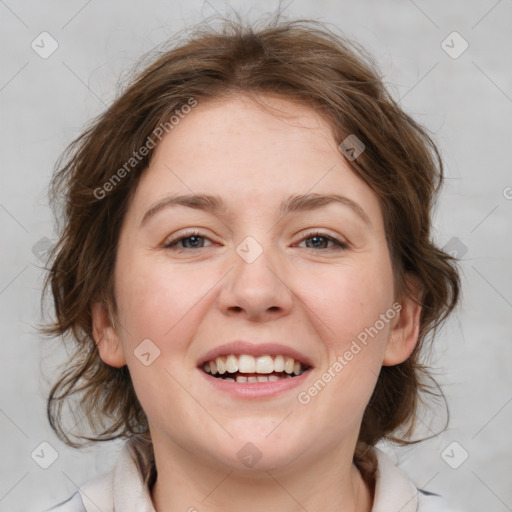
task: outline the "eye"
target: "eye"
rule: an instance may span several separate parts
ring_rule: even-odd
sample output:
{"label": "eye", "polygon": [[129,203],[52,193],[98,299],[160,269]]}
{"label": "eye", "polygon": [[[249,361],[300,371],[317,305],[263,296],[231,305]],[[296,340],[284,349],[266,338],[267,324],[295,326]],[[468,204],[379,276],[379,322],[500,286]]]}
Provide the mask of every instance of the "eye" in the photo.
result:
{"label": "eye", "polygon": [[[316,231],[308,234],[305,238],[303,238],[301,243],[305,241],[307,246],[307,241],[312,241],[312,244],[306,248],[319,249],[328,249],[340,250],[349,248],[348,244],[338,239],[323,232]],[[330,248],[325,246],[330,243],[334,244]]]}
{"label": "eye", "polygon": [[[301,242],[306,242],[307,248],[312,249],[338,250],[348,249],[349,245],[328,234],[323,232],[315,231],[303,238]],[[176,250],[191,249],[197,249],[204,248],[205,246],[204,242],[209,239],[196,230],[195,230],[166,242],[163,246],[166,249]],[[328,248],[329,243],[333,244]],[[308,245],[308,241],[312,242]]]}
{"label": "eye", "polygon": [[[209,239],[203,236],[197,231],[191,231],[179,237],[166,242],[163,247],[167,249],[175,250],[200,248],[204,247],[204,241]],[[179,244],[183,242],[185,244],[180,247]]]}

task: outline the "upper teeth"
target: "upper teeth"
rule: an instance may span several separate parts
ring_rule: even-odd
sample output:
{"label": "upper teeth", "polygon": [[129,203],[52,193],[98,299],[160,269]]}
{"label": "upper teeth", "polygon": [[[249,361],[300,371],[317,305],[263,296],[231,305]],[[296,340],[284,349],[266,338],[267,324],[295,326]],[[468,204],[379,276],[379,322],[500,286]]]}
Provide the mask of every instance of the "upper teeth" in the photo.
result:
{"label": "upper teeth", "polygon": [[254,373],[269,374],[275,372],[284,372],[291,374],[299,375],[304,371],[304,366],[299,362],[290,357],[279,355],[274,357],[267,355],[256,357],[244,354],[239,356],[231,354],[226,357],[218,357],[214,360],[205,363],[203,366],[204,371],[213,374],[224,374],[225,372],[234,373],[238,372],[243,373]]}

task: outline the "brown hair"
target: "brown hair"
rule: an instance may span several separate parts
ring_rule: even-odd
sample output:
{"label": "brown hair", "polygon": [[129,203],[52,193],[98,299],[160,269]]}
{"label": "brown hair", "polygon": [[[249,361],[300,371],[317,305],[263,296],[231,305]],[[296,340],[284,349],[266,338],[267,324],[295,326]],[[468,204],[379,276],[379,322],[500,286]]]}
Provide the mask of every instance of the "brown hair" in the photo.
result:
{"label": "brown hair", "polygon": [[[277,94],[315,109],[328,121],[338,144],[352,134],[365,144],[365,151],[355,159],[347,159],[353,170],[379,196],[393,268],[396,294],[409,293],[406,273],[416,276],[423,290],[419,340],[411,356],[400,365],[383,367],[362,421],[355,458],[362,465],[363,452],[384,438],[407,445],[410,441],[422,390],[433,396],[428,368],[420,362],[420,352],[458,302],[460,285],[455,259],[435,246],[431,238],[431,212],[444,175],[440,155],[428,133],[411,118],[387,92],[370,57],[361,48],[328,29],[325,24],[309,20],[282,21],[277,19],[260,27],[225,20],[220,31],[207,24],[198,26],[189,39],[161,52],[153,63],[139,74],[122,95],[64,152],[52,181],[51,196],[55,204],[61,195],[64,201],[63,231],[53,251],[51,268],[44,286],[52,290],[56,320],[43,331],[51,335],[69,334],[74,344],[74,353],[48,398],[48,415],[52,428],[68,445],[77,446],[63,425],[63,405],[76,396],[95,436],[73,435],[82,439],[105,440],[148,432],[147,419],[137,399],[127,367],[112,368],[101,361],[93,338],[90,306],[92,300],[104,300],[115,314],[116,308],[112,279],[120,226],[142,173],[148,168],[153,150],[142,156],[138,151],[154,138],[157,129],[193,100],[223,99],[232,94]],[[402,436],[393,435],[399,428],[405,430]],[[111,183],[115,173],[123,178]]]}

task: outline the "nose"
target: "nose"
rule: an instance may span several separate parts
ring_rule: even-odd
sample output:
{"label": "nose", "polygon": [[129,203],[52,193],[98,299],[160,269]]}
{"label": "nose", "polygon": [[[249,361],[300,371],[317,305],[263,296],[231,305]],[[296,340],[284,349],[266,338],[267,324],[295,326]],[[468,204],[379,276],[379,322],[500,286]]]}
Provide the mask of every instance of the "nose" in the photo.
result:
{"label": "nose", "polygon": [[256,259],[246,258],[242,250],[234,254],[233,262],[234,267],[227,275],[218,298],[220,308],[225,315],[244,317],[247,321],[260,322],[276,319],[289,314],[293,305],[293,293],[288,285],[285,273],[282,269],[286,266],[284,261],[279,261],[279,256],[270,250],[262,247],[262,251]]}

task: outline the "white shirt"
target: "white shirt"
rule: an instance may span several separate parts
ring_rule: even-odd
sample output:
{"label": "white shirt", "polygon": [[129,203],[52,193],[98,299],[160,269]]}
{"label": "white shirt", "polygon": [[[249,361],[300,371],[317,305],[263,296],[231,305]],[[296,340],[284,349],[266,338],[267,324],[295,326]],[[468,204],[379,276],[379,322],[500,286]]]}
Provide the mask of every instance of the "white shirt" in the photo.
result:
{"label": "white shirt", "polygon": [[[116,464],[113,470],[83,485],[71,498],[46,512],[155,512],[148,487],[144,483],[142,474],[145,468],[140,466],[141,457],[136,455],[137,449],[129,439],[123,447]],[[372,512],[463,512],[448,506],[444,499],[438,495],[419,490],[399,468],[395,466],[391,458],[380,449],[372,447],[373,454],[377,457],[378,466],[376,474],[374,502]]]}

